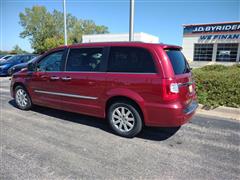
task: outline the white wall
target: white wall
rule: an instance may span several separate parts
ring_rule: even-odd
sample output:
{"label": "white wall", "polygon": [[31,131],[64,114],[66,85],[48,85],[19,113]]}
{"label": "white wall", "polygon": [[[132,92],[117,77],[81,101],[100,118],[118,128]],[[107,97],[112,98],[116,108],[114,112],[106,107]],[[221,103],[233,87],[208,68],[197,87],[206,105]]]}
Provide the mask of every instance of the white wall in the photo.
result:
{"label": "white wall", "polygon": [[[95,34],[93,35],[83,35],[82,40],[83,43],[98,42],[124,42],[129,41],[129,35],[127,34]],[[159,38],[155,36],[146,33],[142,33],[143,32],[139,33],[134,33],[134,41],[137,41],[151,43],[159,43]]]}
{"label": "white wall", "polygon": [[190,67],[193,68],[197,68],[202,67],[208,65],[219,64],[229,66],[236,64],[240,64],[239,62],[220,62],[206,61],[194,61],[190,62]]}
{"label": "white wall", "polygon": [[192,62],[193,61],[194,49],[194,43],[197,43],[199,38],[199,36],[194,36],[190,37],[184,37],[183,39],[183,43],[182,47],[183,49],[182,51],[188,61],[188,62]]}
{"label": "white wall", "polygon": [[[216,45],[218,43],[240,43],[240,39],[224,39],[206,40],[201,40],[199,39],[201,35],[202,34],[197,34],[199,35],[187,35],[183,37],[183,42],[182,46],[183,50],[182,51],[187,59],[191,66],[195,67],[196,66],[201,66],[211,64],[219,64],[230,65],[235,63],[223,62],[205,62],[193,61],[194,51],[194,44],[197,43],[202,43],[207,44],[209,43],[214,44],[216,50],[217,50]],[[238,54],[237,58],[239,58],[240,52],[238,52]],[[216,52],[212,52],[215,54],[216,55]],[[236,34],[238,33],[234,33],[232,34]],[[215,56],[213,57],[214,59],[215,57]],[[205,33],[204,35],[206,35]],[[240,47],[240,44],[239,45]]]}

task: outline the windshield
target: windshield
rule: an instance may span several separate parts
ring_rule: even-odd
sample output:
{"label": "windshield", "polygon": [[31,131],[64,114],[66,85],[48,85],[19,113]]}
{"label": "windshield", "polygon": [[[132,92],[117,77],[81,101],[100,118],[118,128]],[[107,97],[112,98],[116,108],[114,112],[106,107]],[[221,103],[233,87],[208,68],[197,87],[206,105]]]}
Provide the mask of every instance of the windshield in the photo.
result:
{"label": "windshield", "polygon": [[22,57],[23,56],[19,56],[15,55],[17,56],[13,56],[7,59],[5,59],[1,62],[6,63],[13,63],[19,61]]}
{"label": "windshield", "polygon": [[190,72],[190,68],[184,56],[180,50],[173,49],[169,49],[167,50],[166,51],[166,52],[170,60],[174,71],[176,75],[179,74],[189,73]]}
{"label": "windshield", "polygon": [[4,62],[8,59],[14,56],[10,55],[6,55],[1,58],[1,62]]}
{"label": "windshield", "polygon": [[3,58],[7,60],[8,59],[12,57],[14,57],[10,55],[8,56],[4,56]]}

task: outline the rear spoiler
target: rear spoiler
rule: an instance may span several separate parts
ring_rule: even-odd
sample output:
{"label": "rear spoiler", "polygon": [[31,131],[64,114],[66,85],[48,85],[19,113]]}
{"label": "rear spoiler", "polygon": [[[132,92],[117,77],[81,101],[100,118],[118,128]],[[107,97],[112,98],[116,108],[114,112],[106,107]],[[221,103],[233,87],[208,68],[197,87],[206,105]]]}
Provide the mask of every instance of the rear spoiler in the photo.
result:
{"label": "rear spoiler", "polygon": [[162,49],[167,50],[182,50],[182,47],[173,45],[167,45],[162,47],[164,48]]}

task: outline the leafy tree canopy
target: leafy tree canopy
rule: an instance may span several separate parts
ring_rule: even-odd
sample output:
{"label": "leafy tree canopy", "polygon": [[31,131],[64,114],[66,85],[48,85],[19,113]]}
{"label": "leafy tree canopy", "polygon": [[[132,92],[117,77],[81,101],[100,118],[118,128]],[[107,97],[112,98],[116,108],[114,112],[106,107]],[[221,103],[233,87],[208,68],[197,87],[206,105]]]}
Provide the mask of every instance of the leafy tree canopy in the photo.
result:
{"label": "leafy tree canopy", "polygon": [[[59,11],[55,10],[52,13],[47,11],[46,7],[42,6],[34,6],[31,8],[25,8],[25,11],[19,14],[20,19],[20,23],[24,30],[20,33],[20,37],[29,39],[32,47],[36,53],[41,53],[47,50],[64,44],[64,30],[63,13]],[[108,27],[101,25],[96,25],[94,21],[90,20],[77,19],[76,17],[71,15],[72,14],[67,14],[67,20],[68,42],[69,44],[76,43],[80,43],[82,40],[82,34],[97,34],[108,33]]]}
{"label": "leafy tree canopy", "polygon": [[16,44],[13,48],[13,50],[9,53],[14,54],[20,54],[27,53],[27,52],[23,50],[17,45]]}
{"label": "leafy tree canopy", "polygon": [[12,50],[8,51],[6,51],[0,50],[0,54],[21,54],[30,53],[26,51],[21,49],[18,45],[15,45]]}

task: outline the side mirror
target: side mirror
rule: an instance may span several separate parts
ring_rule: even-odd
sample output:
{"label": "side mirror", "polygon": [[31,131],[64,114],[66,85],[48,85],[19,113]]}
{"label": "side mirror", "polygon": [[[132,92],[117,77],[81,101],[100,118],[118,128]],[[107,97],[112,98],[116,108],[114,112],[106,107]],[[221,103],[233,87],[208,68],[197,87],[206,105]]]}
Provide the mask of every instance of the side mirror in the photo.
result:
{"label": "side mirror", "polygon": [[29,63],[27,67],[28,71],[35,71],[36,69],[36,64],[34,63]]}

